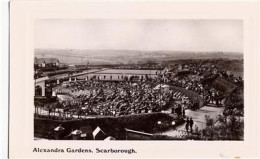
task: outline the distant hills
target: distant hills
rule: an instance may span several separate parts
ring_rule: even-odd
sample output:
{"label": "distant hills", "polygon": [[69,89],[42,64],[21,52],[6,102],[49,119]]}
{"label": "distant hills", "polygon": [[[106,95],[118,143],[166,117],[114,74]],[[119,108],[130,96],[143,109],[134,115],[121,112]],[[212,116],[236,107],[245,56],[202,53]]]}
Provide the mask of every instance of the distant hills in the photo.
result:
{"label": "distant hills", "polygon": [[73,64],[88,64],[86,63],[95,64],[127,64],[144,63],[148,61],[153,61],[161,63],[174,60],[191,59],[226,59],[243,60],[243,53],[221,52],[197,52],[175,51],[151,51],[129,50],[91,50],[69,49],[35,49],[35,57],[49,57],[58,58],[62,63]]}

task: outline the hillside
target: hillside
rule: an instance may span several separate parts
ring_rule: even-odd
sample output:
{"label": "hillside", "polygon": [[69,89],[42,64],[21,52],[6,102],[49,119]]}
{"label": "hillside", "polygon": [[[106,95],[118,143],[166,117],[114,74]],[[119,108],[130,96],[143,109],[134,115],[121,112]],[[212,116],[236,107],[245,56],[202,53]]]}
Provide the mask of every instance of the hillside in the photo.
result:
{"label": "hillside", "polygon": [[173,60],[190,59],[234,59],[243,60],[243,54],[235,53],[211,52],[195,52],[173,51],[150,51],[128,50],[81,50],[69,49],[65,50],[57,49],[35,49],[35,57],[50,57],[59,58],[60,62],[70,64],[68,63],[79,64],[85,64],[89,62],[91,64],[127,64],[144,63],[148,61],[153,60],[159,63],[162,63]]}

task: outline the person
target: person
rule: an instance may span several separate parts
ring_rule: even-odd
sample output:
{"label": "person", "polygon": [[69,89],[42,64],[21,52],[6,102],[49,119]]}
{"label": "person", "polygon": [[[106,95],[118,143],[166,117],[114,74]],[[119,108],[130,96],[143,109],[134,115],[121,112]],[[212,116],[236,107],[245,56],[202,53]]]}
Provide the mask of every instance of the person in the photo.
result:
{"label": "person", "polygon": [[199,134],[199,130],[197,125],[195,125],[195,133],[198,134]]}
{"label": "person", "polygon": [[194,123],[192,118],[191,116],[189,121],[191,132],[192,134],[193,129],[194,128],[192,128]]}
{"label": "person", "polygon": [[183,118],[185,118],[185,108],[183,106],[182,109]]}
{"label": "person", "polygon": [[182,114],[180,105],[178,105],[175,111],[176,111],[177,115],[180,116],[182,115],[180,114]]}
{"label": "person", "polygon": [[185,127],[187,132],[188,134],[189,132],[189,128],[190,122],[188,118],[187,118]]}
{"label": "person", "polygon": [[175,115],[175,108],[174,107],[171,109],[173,115],[174,113]]}

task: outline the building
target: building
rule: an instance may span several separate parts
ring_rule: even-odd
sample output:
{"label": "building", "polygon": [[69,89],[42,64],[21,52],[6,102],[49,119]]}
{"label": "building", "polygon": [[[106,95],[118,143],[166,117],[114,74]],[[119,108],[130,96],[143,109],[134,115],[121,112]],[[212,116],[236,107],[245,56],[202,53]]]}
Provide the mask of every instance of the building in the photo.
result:
{"label": "building", "polygon": [[49,77],[43,77],[35,79],[35,96],[45,96],[45,90],[46,92],[45,87],[46,87],[45,84],[48,79],[49,81]]}
{"label": "building", "polygon": [[107,137],[104,131],[100,129],[102,128],[98,127],[93,131],[92,135],[93,134],[94,141],[95,140],[103,140]]}
{"label": "building", "polygon": [[38,68],[54,67],[59,67],[60,63],[58,59],[56,58],[39,58],[35,57],[34,60],[35,67],[36,66],[40,67]]}
{"label": "building", "polygon": [[71,70],[76,70],[76,66],[72,64],[70,65],[68,65],[68,69]]}

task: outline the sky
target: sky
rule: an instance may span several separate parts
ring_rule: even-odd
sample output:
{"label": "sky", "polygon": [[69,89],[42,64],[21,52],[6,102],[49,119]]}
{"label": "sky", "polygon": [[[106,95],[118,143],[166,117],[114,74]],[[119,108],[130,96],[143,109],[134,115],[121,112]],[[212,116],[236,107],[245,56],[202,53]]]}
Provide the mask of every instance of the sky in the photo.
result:
{"label": "sky", "polygon": [[110,19],[99,19],[57,20],[35,20],[35,38],[35,49],[77,49],[100,50],[142,50],[153,51],[158,50],[175,51],[215,52],[214,51],[243,53],[243,20],[191,20],[145,19],[122,20]]}

